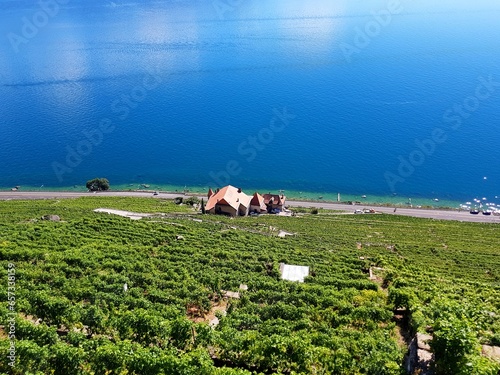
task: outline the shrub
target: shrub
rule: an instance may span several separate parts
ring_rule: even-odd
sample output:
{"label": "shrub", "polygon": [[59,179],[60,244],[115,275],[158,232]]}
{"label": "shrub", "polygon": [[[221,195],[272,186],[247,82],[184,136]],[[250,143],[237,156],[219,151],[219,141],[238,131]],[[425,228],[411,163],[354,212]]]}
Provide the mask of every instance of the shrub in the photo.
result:
{"label": "shrub", "polygon": [[461,374],[470,374],[470,365],[468,356],[474,353],[477,349],[479,344],[471,324],[465,319],[451,316],[437,319],[434,326],[433,340],[429,343],[435,355],[436,363],[436,375]]}
{"label": "shrub", "polygon": [[185,200],[184,201],[185,204],[188,205],[192,206],[196,205],[200,203],[200,200],[196,197],[191,197]]}
{"label": "shrub", "polygon": [[83,349],[74,347],[64,343],[59,342],[50,348],[50,358],[49,360],[52,366],[55,370],[54,375],[76,375],[81,374],[81,366],[85,356]]}
{"label": "shrub", "polygon": [[109,181],[105,178],[96,178],[91,180],[87,181],[86,186],[90,191],[105,191],[109,190],[110,186]]}
{"label": "shrub", "polygon": [[392,287],[389,292],[388,301],[393,305],[394,309],[403,308],[409,311],[412,311],[418,300],[413,290],[409,288],[403,287],[405,288],[398,288]]}

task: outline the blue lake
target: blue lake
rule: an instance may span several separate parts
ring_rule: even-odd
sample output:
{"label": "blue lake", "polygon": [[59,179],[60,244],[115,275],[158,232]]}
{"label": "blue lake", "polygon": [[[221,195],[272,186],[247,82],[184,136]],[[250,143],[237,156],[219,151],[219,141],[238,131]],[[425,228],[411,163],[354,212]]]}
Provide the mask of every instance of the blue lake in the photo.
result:
{"label": "blue lake", "polygon": [[500,195],[500,1],[381,1],[377,0],[301,1],[294,0],[188,1],[48,1],[44,2],[0,0],[0,186],[65,187],[82,184],[91,177],[108,177],[113,184],[145,183],[183,186],[214,187],[221,184],[321,192],[404,196],[462,200]]}

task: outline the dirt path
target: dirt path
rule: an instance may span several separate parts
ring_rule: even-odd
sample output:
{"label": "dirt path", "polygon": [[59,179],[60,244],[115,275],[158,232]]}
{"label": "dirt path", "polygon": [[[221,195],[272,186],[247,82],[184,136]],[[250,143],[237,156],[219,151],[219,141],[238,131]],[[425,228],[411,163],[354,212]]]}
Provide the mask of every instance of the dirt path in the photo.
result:
{"label": "dirt path", "polygon": [[94,210],[94,212],[111,214],[129,218],[133,220],[139,220],[145,217],[149,217],[153,215],[154,214],[138,213],[127,211],[120,210],[101,208],[99,208]]}

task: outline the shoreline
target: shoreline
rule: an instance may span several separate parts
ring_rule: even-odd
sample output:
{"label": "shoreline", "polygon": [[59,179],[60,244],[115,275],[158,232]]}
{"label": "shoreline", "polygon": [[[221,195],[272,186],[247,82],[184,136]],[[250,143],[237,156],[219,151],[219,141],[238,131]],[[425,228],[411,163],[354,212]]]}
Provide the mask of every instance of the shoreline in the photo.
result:
{"label": "shoreline", "polygon": [[[335,193],[329,192],[301,191],[285,190],[284,193],[288,200],[310,202],[340,203],[355,202],[359,202],[359,205],[371,205],[379,207],[417,207],[431,209],[458,209],[463,202],[452,199],[440,198],[436,201],[437,198],[419,197],[413,197],[394,195],[382,195],[368,194],[364,195],[339,192]],[[156,190],[166,194],[181,194],[201,196],[208,192],[209,187],[201,186],[184,186],[147,183],[141,184],[136,183],[130,184],[112,185],[112,192],[120,192],[125,193],[132,192],[141,193],[139,192],[152,193]],[[86,187],[82,185],[75,185],[72,187],[45,187],[42,185],[41,187],[27,186],[20,186],[17,192],[36,192],[49,193],[56,192],[79,193],[87,193]],[[247,194],[252,194],[256,191],[262,194],[269,192],[276,194],[280,191],[276,189],[243,187]],[[0,187],[0,192],[10,192],[13,187]],[[337,195],[340,193],[341,200],[337,201]]]}
{"label": "shoreline", "polygon": [[[375,208],[377,213],[398,216],[406,216],[419,218],[466,222],[485,223],[500,224],[500,216],[472,215],[467,211],[457,209],[429,208],[419,208],[384,206],[379,206],[369,203],[357,205],[348,204],[336,202],[288,200],[286,204],[290,207],[314,208],[341,211],[347,212],[345,214],[354,214],[354,210],[368,208]],[[159,199],[173,199],[180,196],[185,197],[189,197],[193,196],[202,197],[206,196],[193,193],[186,195],[182,193],[168,193],[162,192],[154,196],[152,191],[113,191],[93,193],[85,192],[78,192],[50,191],[42,192],[16,191],[0,191],[0,201],[27,200],[73,199],[83,197],[137,197]],[[374,215],[372,214],[364,214],[359,216]]]}

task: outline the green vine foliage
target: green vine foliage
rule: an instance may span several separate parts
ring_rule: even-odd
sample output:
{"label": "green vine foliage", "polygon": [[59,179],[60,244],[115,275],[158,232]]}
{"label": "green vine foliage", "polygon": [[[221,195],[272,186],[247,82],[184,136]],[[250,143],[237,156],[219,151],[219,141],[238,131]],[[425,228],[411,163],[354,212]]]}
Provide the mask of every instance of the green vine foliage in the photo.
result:
{"label": "green vine foliage", "polygon": [[[481,344],[498,345],[500,336],[500,263],[499,250],[500,236],[497,225],[437,221],[387,215],[347,215],[321,210],[312,215],[308,209],[291,218],[272,215],[234,219],[200,214],[194,207],[161,199],[96,197],[69,200],[21,201],[0,202],[0,265],[3,270],[15,263],[16,277],[16,358],[14,368],[0,360],[0,374],[154,375],[349,374],[401,375],[404,371],[403,358],[407,350],[401,331],[410,335],[418,331],[433,330],[433,347],[438,374],[497,375],[500,365],[481,355]],[[304,283],[280,280],[280,263],[309,266],[311,271]],[[92,211],[104,207],[159,215],[137,221]],[[6,271],[0,284],[0,326],[9,318]],[[0,328],[0,358],[6,358],[11,344],[5,329]],[[394,311],[405,316],[407,324],[396,326]],[[59,215],[60,222],[40,220],[43,215]],[[240,298],[225,298],[226,291],[240,292]],[[277,236],[279,229],[296,235],[283,238]],[[216,326],[208,325],[216,316],[220,323]],[[239,291],[240,283],[249,287]]]}

